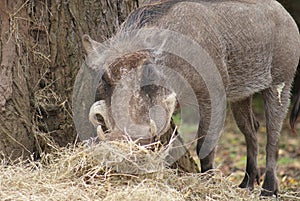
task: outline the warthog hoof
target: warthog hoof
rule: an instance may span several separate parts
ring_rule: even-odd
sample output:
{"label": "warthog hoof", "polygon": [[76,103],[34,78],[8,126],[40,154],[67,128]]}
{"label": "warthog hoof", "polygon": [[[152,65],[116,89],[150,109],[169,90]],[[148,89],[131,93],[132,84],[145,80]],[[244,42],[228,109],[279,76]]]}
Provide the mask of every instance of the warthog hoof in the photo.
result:
{"label": "warthog hoof", "polygon": [[278,182],[276,176],[273,171],[267,171],[265,176],[265,180],[263,185],[262,187],[263,189],[261,193],[261,196],[271,196],[276,195],[274,196],[278,197]]}
{"label": "warthog hoof", "polygon": [[239,186],[241,188],[248,188],[252,191],[254,188],[254,184],[256,179],[257,184],[260,185],[260,171],[257,169],[256,169],[254,170],[249,173],[246,172],[243,180]]}

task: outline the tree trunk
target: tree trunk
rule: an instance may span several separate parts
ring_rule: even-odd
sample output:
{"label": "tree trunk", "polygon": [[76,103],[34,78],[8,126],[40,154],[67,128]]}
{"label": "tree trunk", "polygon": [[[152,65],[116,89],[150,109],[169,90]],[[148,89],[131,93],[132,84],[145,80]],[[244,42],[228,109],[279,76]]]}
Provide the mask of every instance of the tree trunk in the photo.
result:
{"label": "tree trunk", "polygon": [[34,143],[33,136],[31,132],[30,101],[30,95],[27,81],[28,75],[26,71],[28,71],[28,66],[23,62],[27,59],[24,54],[21,40],[23,36],[20,35],[21,31],[25,33],[27,28],[22,18],[25,14],[23,9],[19,10],[17,8],[22,8],[22,2],[15,2],[0,0],[0,20],[1,24],[0,29],[1,34],[0,45],[0,62],[1,66],[0,71],[0,134],[0,152],[5,155],[20,156],[24,154],[27,155],[33,152],[34,148]]}
{"label": "tree trunk", "polygon": [[98,41],[102,41],[111,36],[132,9],[139,5],[137,0],[116,0],[112,1],[100,0],[75,0],[71,1],[61,0],[18,0],[14,1],[0,0],[0,62],[1,66],[0,71],[0,151],[3,156],[8,156],[12,158],[38,153],[47,147],[48,140],[54,141],[60,145],[64,145],[75,140],[76,136],[71,115],[71,103],[72,89],[76,75],[84,58],[84,54],[81,42],[81,36],[86,33],[90,35]]}

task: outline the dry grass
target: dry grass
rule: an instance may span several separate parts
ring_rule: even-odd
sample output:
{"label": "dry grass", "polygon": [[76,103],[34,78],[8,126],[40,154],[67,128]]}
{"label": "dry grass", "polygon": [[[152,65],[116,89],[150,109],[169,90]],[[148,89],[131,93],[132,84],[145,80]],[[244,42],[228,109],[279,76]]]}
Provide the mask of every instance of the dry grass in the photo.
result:
{"label": "dry grass", "polygon": [[[216,170],[210,173],[204,174],[197,174],[183,173],[178,171],[165,168],[164,163],[160,156],[160,151],[150,151],[131,142],[102,142],[102,143],[90,146],[81,145],[64,148],[58,148],[52,153],[43,155],[40,161],[36,162],[30,161],[21,161],[17,162],[12,166],[7,164],[5,159],[0,167],[0,200],[114,200],[183,200],[259,200],[259,187],[252,193],[247,190],[240,189],[221,174],[221,172]],[[291,196],[291,200],[298,199]],[[284,197],[288,198],[289,194]]]}

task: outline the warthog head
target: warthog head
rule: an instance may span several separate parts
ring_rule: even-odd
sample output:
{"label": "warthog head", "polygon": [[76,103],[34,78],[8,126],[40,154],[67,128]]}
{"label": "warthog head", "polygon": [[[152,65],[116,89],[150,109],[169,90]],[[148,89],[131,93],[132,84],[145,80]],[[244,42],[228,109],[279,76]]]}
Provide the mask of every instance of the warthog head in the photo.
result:
{"label": "warthog head", "polygon": [[[140,51],[121,55],[116,59],[111,60],[102,58],[100,63],[98,62],[101,55],[101,45],[93,40],[86,34],[83,38],[83,43],[88,55],[86,62],[88,67],[97,69],[103,72],[96,96],[96,101],[92,106],[90,110],[89,117],[90,122],[98,129],[97,131],[104,134],[104,139],[112,140],[117,139],[124,135],[133,140],[138,140],[142,144],[154,142],[155,138],[164,133],[169,129],[172,115],[176,105],[176,94],[166,87],[166,80],[163,72],[156,64],[155,60],[151,55],[151,51]],[[109,136],[102,131],[109,130]]]}

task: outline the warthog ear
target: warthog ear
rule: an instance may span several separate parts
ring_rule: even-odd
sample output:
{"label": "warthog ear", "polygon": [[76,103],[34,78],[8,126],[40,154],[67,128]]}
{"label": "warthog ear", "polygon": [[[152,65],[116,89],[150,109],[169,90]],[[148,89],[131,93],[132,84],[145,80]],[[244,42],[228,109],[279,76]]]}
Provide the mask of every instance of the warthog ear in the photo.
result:
{"label": "warthog ear", "polygon": [[88,55],[92,52],[97,50],[98,48],[103,46],[102,44],[95,41],[91,39],[92,38],[88,35],[86,34],[82,36],[82,42],[85,49]]}

